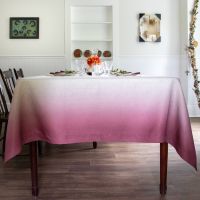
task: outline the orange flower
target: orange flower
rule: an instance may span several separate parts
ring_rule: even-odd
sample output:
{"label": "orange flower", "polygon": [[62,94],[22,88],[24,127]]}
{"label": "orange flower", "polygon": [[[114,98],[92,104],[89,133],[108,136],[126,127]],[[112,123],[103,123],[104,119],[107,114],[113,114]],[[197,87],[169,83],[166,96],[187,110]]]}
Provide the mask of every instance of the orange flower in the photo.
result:
{"label": "orange flower", "polygon": [[93,65],[97,65],[101,64],[101,61],[98,55],[92,55],[87,59],[87,63],[91,68]]}

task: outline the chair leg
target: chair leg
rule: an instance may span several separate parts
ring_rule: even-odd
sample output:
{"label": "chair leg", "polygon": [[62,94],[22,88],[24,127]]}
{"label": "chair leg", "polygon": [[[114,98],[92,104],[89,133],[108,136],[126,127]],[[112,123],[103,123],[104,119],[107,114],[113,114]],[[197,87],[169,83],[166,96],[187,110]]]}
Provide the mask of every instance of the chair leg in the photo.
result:
{"label": "chair leg", "polygon": [[2,155],[3,160],[4,159],[5,149],[6,138],[7,126],[7,122],[5,122],[4,134],[3,141]]}
{"label": "chair leg", "polygon": [[[2,137],[2,122],[0,122],[0,141],[2,141],[4,140],[4,134]],[[3,159],[3,144],[4,146],[3,141],[2,143],[2,150],[1,148],[2,151],[0,155],[1,155]]]}
{"label": "chair leg", "polygon": [[2,122],[0,122],[0,137],[1,139],[2,127]]}

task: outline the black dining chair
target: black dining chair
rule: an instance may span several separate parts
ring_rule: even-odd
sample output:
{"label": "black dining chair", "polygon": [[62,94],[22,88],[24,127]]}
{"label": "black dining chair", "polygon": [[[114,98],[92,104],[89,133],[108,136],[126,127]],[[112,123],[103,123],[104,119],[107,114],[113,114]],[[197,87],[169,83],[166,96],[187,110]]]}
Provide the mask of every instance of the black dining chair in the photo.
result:
{"label": "black dining chair", "polygon": [[[1,83],[0,86],[0,142],[2,142],[2,150],[0,154],[0,157],[1,155],[3,159],[4,158],[5,148],[6,135],[8,120],[9,114],[9,110],[7,106],[6,100]],[[38,152],[41,157],[42,154],[42,145],[40,141],[38,141]],[[30,154],[19,154],[23,156],[25,156]]]}
{"label": "black dining chair", "polygon": [[13,69],[15,76],[16,80],[20,78],[23,78],[24,76],[24,74],[22,68],[21,68],[17,70],[15,68]]}
{"label": "black dining chair", "polygon": [[[13,73],[11,69],[3,71],[0,68],[0,73],[2,80],[3,83],[9,100],[10,102],[11,103],[14,91],[15,85],[15,79]],[[16,70],[16,73],[18,78],[20,77],[24,77],[24,75],[22,69],[17,70],[19,71]],[[41,142],[38,142],[38,149],[39,155],[42,155],[42,146]],[[4,129],[4,136],[6,132],[6,129]],[[3,147],[5,144],[5,142],[3,142]],[[6,127],[7,125],[7,121],[6,121],[5,125],[6,123]],[[6,101],[5,104],[7,107]],[[0,123],[1,126],[3,124],[1,123]],[[5,150],[4,146],[3,149],[4,150]],[[4,138],[5,140],[5,137],[1,137]],[[1,129],[3,128],[1,127],[0,127]],[[1,90],[3,91],[2,88]],[[7,114],[8,116],[8,111]]]}
{"label": "black dining chair", "polygon": [[0,68],[0,74],[6,90],[10,103],[12,100],[13,94],[15,86],[15,81],[13,73],[11,69],[3,71]]}
{"label": "black dining chair", "polygon": [[3,92],[2,86],[0,84],[0,141],[2,141],[2,154],[1,152],[2,157],[4,157],[5,147],[6,134],[7,128],[8,119],[9,113],[6,101],[5,96]]}

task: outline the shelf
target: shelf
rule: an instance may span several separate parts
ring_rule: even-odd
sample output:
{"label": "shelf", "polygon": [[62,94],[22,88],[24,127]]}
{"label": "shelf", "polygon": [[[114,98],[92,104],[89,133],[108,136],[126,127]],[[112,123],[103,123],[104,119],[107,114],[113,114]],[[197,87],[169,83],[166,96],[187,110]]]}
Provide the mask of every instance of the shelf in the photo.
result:
{"label": "shelf", "polygon": [[102,22],[94,22],[90,21],[92,22],[72,22],[73,25],[84,24],[110,24],[111,26],[112,22],[108,21]]}
{"label": "shelf", "polygon": [[85,50],[89,50],[98,49],[102,51],[111,51],[112,57],[103,57],[105,56],[100,57],[102,61],[109,60],[107,61],[113,60],[113,7],[112,5],[93,6],[89,5],[81,6],[77,5],[75,6],[71,6],[70,13],[71,11],[70,24],[71,27],[70,32],[70,50],[71,48],[70,57],[71,61],[80,60],[84,60],[88,59],[83,56],[79,58],[75,58],[73,55],[73,51],[76,49],[81,49],[83,53]]}
{"label": "shelf", "polygon": [[[72,60],[87,60],[87,58],[86,57],[82,57],[78,58],[73,57]],[[107,60],[112,60],[112,57],[100,57],[100,58],[102,61]]]}
{"label": "shelf", "polygon": [[97,22],[105,22],[109,21],[109,22],[113,21],[112,18],[112,6],[86,6],[82,7],[77,5],[78,6],[72,6],[71,9],[71,22],[81,22],[79,21],[86,22],[94,21]]}
{"label": "shelf", "polygon": [[112,42],[112,39],[72,39],[72,41],[77,42]]}
{"label": "shelf", "polygon": [[73,5],[70,7],[75,8],[99,8],[97,7],[102,8],[106,8],[111,6],[109,5],[88,5],[90,4],[86,5],[82,5],[81,4],[77,5]]}

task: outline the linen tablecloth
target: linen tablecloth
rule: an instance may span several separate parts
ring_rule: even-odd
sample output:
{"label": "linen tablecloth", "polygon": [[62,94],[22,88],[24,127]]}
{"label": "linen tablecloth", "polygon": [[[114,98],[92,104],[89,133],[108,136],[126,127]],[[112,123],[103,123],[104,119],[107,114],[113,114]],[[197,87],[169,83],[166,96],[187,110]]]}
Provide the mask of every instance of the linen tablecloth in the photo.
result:
{"label": "linen tablecloth", "polygon": [[39,140],[45,141],[55,144],[63,144],[95,141],[112,142],[131,142],[160,143],[167,142],[173,146],[181,157],[191,165],[196,168],[196,155],[188,113],[178,78],[162,77],[67,77],[33,77],[18,80],[15,90],[8,122],[6,143],[5,162],[12,158],[20,152],[23,144]]}

